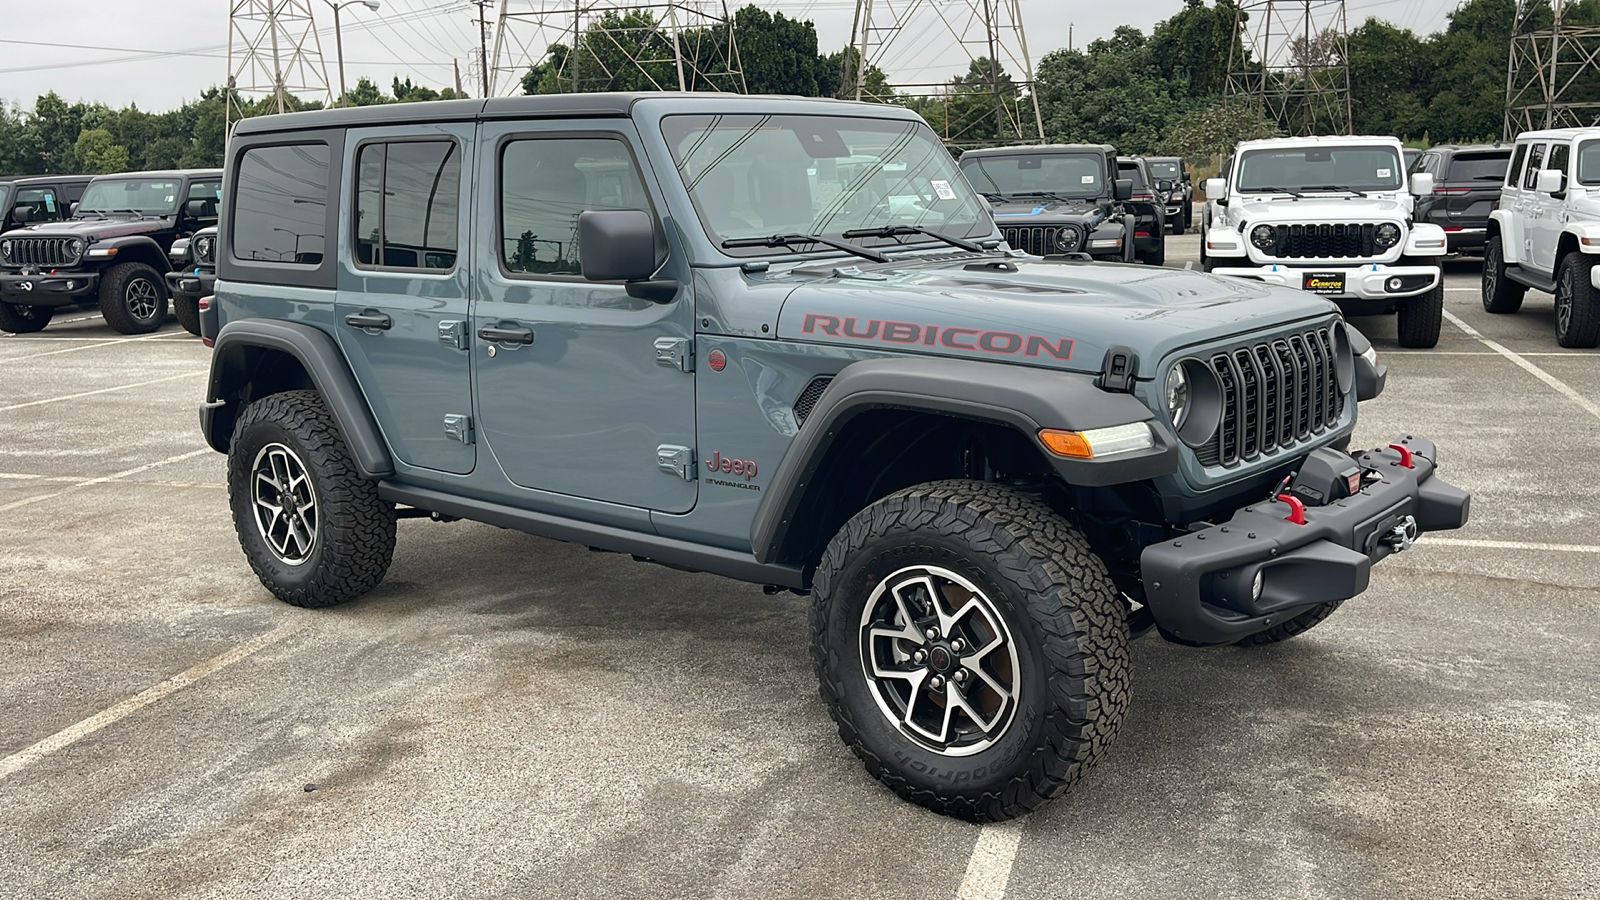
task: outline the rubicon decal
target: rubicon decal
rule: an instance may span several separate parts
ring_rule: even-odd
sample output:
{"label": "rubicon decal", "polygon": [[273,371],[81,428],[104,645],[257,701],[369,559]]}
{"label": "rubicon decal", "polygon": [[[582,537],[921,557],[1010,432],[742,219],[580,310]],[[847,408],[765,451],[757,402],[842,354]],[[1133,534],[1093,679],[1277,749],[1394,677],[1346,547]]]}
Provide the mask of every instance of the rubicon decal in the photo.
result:
{"label": "rubicon decal", "polygon": [[1074,342],[1072,338],[1055,338],[1004,331],[955,326],[946,326],[809,313],[803,315],[802,333],[904,345],[918,344],[930,347],[939,346],[950,349],[976,351],[1000,355],[1046,356],[1060,360],[1070,360]]}
{"label": "rubicon decal", "polygon": [[711,472],[719,472],[742,476],[748,481],[757,475],[757,465],[755,461],[739,459],[724,456],[718,451],[713,451],[713,455],[706,461],[706,467]]}

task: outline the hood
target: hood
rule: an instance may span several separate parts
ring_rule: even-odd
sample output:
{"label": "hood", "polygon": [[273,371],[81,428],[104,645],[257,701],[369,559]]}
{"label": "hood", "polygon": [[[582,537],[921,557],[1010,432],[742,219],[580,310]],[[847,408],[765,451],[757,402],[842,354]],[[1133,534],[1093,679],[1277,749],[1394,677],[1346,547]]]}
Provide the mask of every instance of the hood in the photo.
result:
{"label": "hood", "polygon": [[913,258],[860,271],[854,268],[792,270],[784,277],[801,281],[784,301],[778,320],[778,337],[792,340],[1049,367],[1091,373],[1100,371],[1107,349],[1118,346],[1132,349],[1139,357],[1138,377],[1149,379],[1162,358],[1184,347],[1267,330],[1279,331],[1298,321],[1331,315],[1335,308],[1328,300],[1298,291],[1178,269],[1060,260],[991,256],[983,259],[919,260]]}
{"label": "hood", "polygon": [[59,237],[74,236],[83,238],[87,242],[134,235],[154,233],[171,228],[170,220],[157,217],[136,218],[77,218],[28,226],[9,233],[11,238],[20,238],[32,236],[47,237]]}
{"label": "hood", "polygon": [[991,213],[998,227],[1044,225],[1068,221],[1078,221],[1100,214],[1100,199],[1087,199],[1062,201],[1036,198],[1009,200],[991,203]]}
{"label": "hood", "polygon": [[1285,195],[1272,195],[1265,197],[1252,197],[1244,195],[1245,199],[1231,201],[1238,203],[1241,218],[1253,224],[1264,222],[1292,224],[1320,221],[1355,222],[1402,222],[1410,216],[1412,206],[1408,195],[1401,195],[1404,199],[1389,196],[1317,195],[1298,198]]}

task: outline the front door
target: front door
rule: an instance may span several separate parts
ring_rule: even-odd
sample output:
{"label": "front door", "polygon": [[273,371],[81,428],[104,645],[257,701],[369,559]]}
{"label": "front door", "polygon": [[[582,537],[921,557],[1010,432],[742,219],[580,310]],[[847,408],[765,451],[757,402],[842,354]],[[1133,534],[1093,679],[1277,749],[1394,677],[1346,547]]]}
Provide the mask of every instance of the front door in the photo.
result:
{"label": "front door", "polygon": [[1527,162],[1525,166],[1513,217],[1517,228],[1517,259],[1530,265],[1533,261],[1532,254],[1533,217],[1538,213],[1536,187],[1538,171],[1542,168],[1547,144],[1537,143],[1530,147]]}
{"label": "front door", "polygon": [[[578,214],[584,210],[661,208],[653,185],[636,161],[637,139],[628,123],[606,123],[603,131],[557,123],[486,123],[480,127],[478,230],[472,339],[476,393],[486,444],[509,479],[519,486],[676,514],[692,509],[697,495],[690,455],[695,433],[694,378],[688,371],[694,315],[687,286],[666,303],[631,297],[623,285],[584,280],[578,250]],[[669,268],[661,273],[687,283],[688,272]]]}
{"label": "front door", "polygon": [[[346,180],[355,202],[342,204],[341,227],[343,234],[335,331],[399,463],[461,475],[473,470],[476,459],[471,404],[468,339],[468,266],[462,248],[469,246],[470,217],[458,214],[469,203],[474,139],[472,125],[416,125],[404,133],[350,130],[346,146]],[[284,252],[300,256],[302,235],[284,234]]]}

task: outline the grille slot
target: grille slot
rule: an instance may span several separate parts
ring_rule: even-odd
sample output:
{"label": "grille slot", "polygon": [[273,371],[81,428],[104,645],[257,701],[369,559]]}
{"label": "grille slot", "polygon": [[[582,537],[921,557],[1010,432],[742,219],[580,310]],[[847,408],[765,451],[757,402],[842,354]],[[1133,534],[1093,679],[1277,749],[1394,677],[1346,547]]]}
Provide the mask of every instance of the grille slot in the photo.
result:
{"label": "grille slot", "polygon": [[1213,439],[1195,451],[1198,461],[1205,466],[1230,466],[1253,460],[1309,439],[1338,424],[1347,400],[1337,385],[1334,345],[1329,327],[1236,348],[1213,352],[1206,360],[1222,385],[1224,409],[1222,421]]}
{"label": "grille slot", "polygon": [[[1008,244],[1013,248],[1038,257],[1063,252],[1057,249],[1056,245],[1063,229],[1063,226],[1006,226],[1001,229],[1002,234]],[[1076,249],[1081,251],[1083,242],[1078,240]],[[1077,229],[1068,229],[1076,234]]]}
{"label": "grille slot", "polygon": [[79,258],[71,253],[70,248],[73,239],[53,237],[19,237],[9,239],[13,245],[8,261],[15,266],[38,266],[45,267],[75,265]]}
{"label": "grille slot", "polygon": [[1274,257],[1296,259],[1331,259],[1371,257],[1377,255],[1374,239],[1375,223],[1349,224],[1300,224],[1275,226],[1275,242],[1268,252]]}
{"label": "grille slot", "polygon": [[798,424],[803,424],[810,414],[827,387],[831,382],[834,376],[818,376],[808,383],[794,402],[792,408],[795,419]]}

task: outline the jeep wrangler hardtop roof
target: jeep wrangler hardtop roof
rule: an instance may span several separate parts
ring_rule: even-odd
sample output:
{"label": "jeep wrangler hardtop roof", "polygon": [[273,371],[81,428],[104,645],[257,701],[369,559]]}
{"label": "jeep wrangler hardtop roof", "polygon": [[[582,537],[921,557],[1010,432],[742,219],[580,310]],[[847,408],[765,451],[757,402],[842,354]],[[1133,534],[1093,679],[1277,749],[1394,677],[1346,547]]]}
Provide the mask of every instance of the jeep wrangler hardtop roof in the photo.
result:
{"label": "jeep wrangler hardtop roof", "polygon": [[1041,153],[1094,151],[1105,153],[1116,153],[1115,147],[1107,144],[1037,144],[975,149],[964,151],[961,158],[975,158],[995,156],[1032,155]]}
{"label": "jeep wrangler hardtop roof", "polygon": [[1514,140],[1518,141],[1532,139],[1563,139],[1587,137],[1600,137],[1600,127],[1579,128],[1544,129],[1519,133]]}
{"label": "jeep wrangler hardtop roof", "polygon": [[1398,146],[1400,142],[1396,137],[1389,135],[1323,135],[1317,136],[1283,137],[1246,140],[1238,143],[1237,151],[1266,147],[1289,147],[1324,144],[1340,145],[1379,142]]}
{"label": "jeep wrangler hardtop roof", "polygon": [[223,173],[222,168],[199,168],[197,169],[176,169],[113,173],[94,176],[92,181],[102,181],[134,179],[169,178],[192,178],[216,176],[220,177]]}

